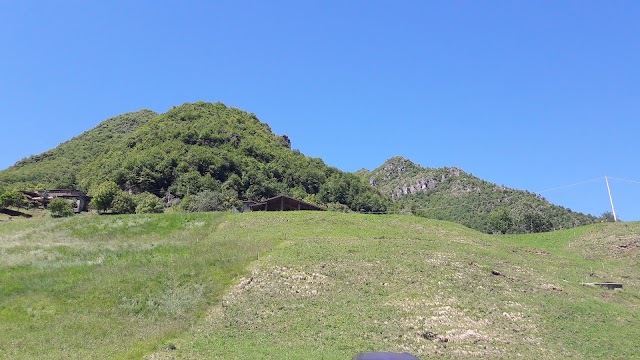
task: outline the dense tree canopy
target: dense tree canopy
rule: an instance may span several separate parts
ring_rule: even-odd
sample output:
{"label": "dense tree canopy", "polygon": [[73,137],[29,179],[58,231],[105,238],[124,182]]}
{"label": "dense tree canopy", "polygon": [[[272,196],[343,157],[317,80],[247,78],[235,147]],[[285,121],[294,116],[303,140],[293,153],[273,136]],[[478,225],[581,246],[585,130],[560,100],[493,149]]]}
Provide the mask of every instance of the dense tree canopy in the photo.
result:
{"label": "dense tree canopy", "polygon": [[9,184],[24,190],[77,188],[83,179],[77,177],[77,172],[88,164],[106,153],[111,148],[117,144],[128,134],[138,129],[140,125],[150,120],[157,114],[149,110],[141,110],[136,112],[123,114],[107,120],[103,122],[96,127],[46,152],[20,160],[13,166],[0,172],[0,183]]}
{"label": "dense tree canopy", "polygon": [[[281,194],[303,199],[309,196],[322,203],[340,202],[353,211],[385,211],[389,203],[380,193],[358,177],[328,166],[320,159],[307,157],[292,148],[289,137],[275,135],[267,124],[260,122],[255,115],[217,103],[197,102],[176,107],[161,115],[145,110],[116,117],[50,151],[21,161],[11,168],[0,173],[0,183],[19,184],[26,188],[78,188],[94,196],[93,206],[100,211],[129,212],[131,201],[124,195],[117,196],[116,188],[134,194],[146,192],[159,197],[172,196],[183,198],[200,194],[224,194],[225,199],[231,194],[233,201],[223,201],[228,205],[234,201],[247,199],[258,201]],[[104,188],[109,181],[108,189]]]}

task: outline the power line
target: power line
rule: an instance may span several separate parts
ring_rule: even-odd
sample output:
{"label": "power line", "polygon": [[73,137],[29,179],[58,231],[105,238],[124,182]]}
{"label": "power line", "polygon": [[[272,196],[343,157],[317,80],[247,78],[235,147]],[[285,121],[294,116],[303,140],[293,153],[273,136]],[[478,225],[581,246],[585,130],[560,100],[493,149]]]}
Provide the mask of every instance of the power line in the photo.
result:
{"label": "power line", "polygon": [[552,191],[559,190],[576,186],[592,182],[598,181],[604,179],[604,177],[599,177],[594,179],[583,181],[576,183],[568,185],[561,186],[544,190],[536,192],[539,193],[549,192]]}
{"label": "power line", "polygon": [[613,177],[608,177],[609,179],[613,179],[627,182],[640,184],[640,181],[636,180],[625,179],[621,178]]}

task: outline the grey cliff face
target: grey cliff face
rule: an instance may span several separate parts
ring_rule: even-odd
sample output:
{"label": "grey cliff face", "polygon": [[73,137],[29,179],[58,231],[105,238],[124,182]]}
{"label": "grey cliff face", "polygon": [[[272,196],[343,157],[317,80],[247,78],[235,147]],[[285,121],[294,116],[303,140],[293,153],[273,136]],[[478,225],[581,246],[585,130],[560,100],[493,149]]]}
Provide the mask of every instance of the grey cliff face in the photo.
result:
{"label": "grey cliff face", "polygon": [[422,167],[405,158],[399,157],[395,157],[388,161],[369,178],[369,184],[375,187],[384,187],[384,184],[389,184],[399,182],[400,184],[391,189],[386,189],[389,193],[393,200],[395,200],[405,195],[436,189],[450,177],[456,177],[465,172],[458,168],[432,169]]}

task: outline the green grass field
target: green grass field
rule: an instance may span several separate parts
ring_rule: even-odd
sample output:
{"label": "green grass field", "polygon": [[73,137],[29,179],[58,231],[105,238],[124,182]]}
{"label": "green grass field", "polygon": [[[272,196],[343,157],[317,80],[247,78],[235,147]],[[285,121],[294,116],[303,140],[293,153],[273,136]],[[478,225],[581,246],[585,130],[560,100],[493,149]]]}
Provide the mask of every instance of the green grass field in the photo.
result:
{"label": "green grass field", "polygon": [[[329,212],[243,213],[225,213],[106,216],[78,216],[68,219],[45,218],[0,223],[0,358],[13,359],[51,358],[246,359],[349,359],[359,351],[405,351],[426,358],[640,358],[640,223],[601,224],[552,233],[512,236],[489,236],[452,223],[407,216],[342,214]],[[623,282],[625,289],[612,291],[581,284],[603,281]]]}

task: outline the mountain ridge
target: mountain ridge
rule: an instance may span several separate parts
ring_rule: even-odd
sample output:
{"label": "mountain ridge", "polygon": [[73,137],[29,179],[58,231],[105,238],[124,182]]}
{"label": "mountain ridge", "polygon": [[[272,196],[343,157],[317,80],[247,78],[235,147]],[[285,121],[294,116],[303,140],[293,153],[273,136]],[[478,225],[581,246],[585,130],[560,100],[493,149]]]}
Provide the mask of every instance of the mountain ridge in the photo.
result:
{"label": "mountain ridge", "polygon": [[485,232],[514,233],[556,230],[594,223],[599,219],[592,215],[574,212],[561,206],[552,204],[540,195],[524,190],[513,189],[483,180],[457,167],[430,168],[421,166],[404,157],[396,156],[389,159],[377,168],[371,171],[364,169],[357,171],[358,175],[380,190],[382,194],[393,200],[397,211],[428,217],[459,222],[469,227]]}
{"label": "mountain ridge", "polygon": [[145,109],[116,116],[42,154],[31,156],[0,172],[0,186],[17,189],[74,188],[93,194],[102,183],[110,181],[130,194],[149,193],[165,200],[165,206],[175,204],[182,199],[193,199],[206,190],[221,195],[227,206],[239,200],[261,200],[280,194],[291,196],[336,210],[366,212],[397,212],[454,221],[484,232],[536,232],[571,227],[595,222],[596,218],[551,204],[543,198],[530,192],[506,188],[480,179],[456,167],[428,168],[400,156],[392,157],[372,171],[365,169],[349,173],[327,165],[321,159],[308,157],[291,147],[289,136],[274,134],[269,125],[260,121],[255,114],[218,103],[200,102],[178,105],[161,114]]}
{"label": "mountain ridge", "polygon": [[375,187],[380,182],[386,185],[402,182],[402,186],[393,189],[388,186],[384,187],[390,197],[395,200],[403,195],[416,193],[425,190],[437,188],[439,183],[444,182],[447,177],[454,176],[458,176],[465,173],[462,169],[455,167],[431,168],[423,167],[404,157],[400,156],[394,156],[386,161],[379,167],[368,173],[369,177],[369,183]]}

